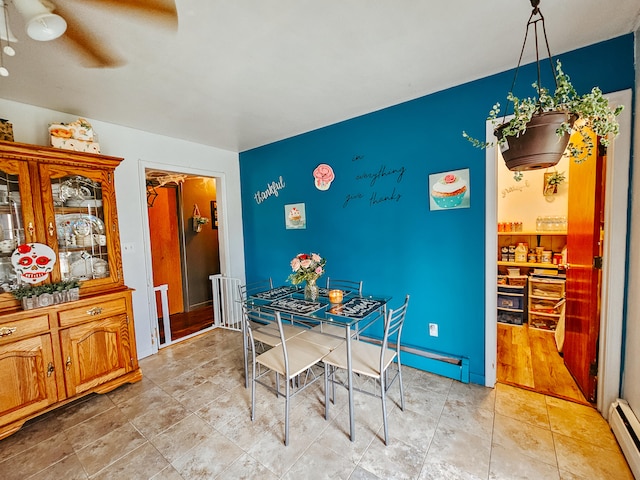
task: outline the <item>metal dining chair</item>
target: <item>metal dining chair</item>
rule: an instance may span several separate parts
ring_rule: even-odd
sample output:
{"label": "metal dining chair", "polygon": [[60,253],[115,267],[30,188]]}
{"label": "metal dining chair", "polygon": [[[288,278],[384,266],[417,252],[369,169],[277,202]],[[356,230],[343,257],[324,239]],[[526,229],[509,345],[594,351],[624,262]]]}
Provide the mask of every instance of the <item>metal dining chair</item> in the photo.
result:
{"label": "metal dining chair", "polygon": [[[255,346],[261,352],[280,344],[281,340],[277,325],[273,321],[269,321],[266,317],[252,316],[251,318],[258,323],[252,326],[253,336],[256,342]],[[247,306],[246,302],[248,297],[256,293],[260,293],[274,288],[270,278],[248,284],[239,286],[239,296],[242,303],[242,310],[243,314],[242,323],[243,332],[246,327],[246,322],[250,321],[247,315]],[[248,352],[249,348],[254,348],[254,345],[249,345],[246,340],[246,335],[243,335],[243,347],[245,378],[245,386],[247,389],[249,385],[248,362]],[[294,325],[293,322],[283,324],[286,339],[300,334],[306,330],[306,328]]]}
{"label": "metal dining chair", "polygon": [[[358,281],[334,279],[327,277],[326,287],[328,290],[337,289],[341,290],[344,292],[349,292],[353,294],[362,295],[363,281]],[[344,338],[345,332],[343,327],[333,325],[323,322],[314,327],[313,330],[323,333],[336,336],[340,336]],[[351,336],[357,336],[357,332],[353,331]]]}
{"label": "metal dining chair", "polygon": [[239,286],[239,290],[240,300],[245,301],[251,295],[273,289],[273,283],[271,278],[266,279],[262,279],[251,283],[244,284]]}
{"label": "metal dining chair", "polygon": [[[352,366],[353,373],[373,379],[375,388],[367,391],[356,387],[356,390],[381,398],[384,429],[384,441],[388,446],[388,432],[386,398],[386,394],[397,378],[399,384],[401,409],[404,410],[404,396],[400,355],[400,346],[402,330],[409,300],[408,294],[402,306],[395,310],[389,309],[385,315],[383,339],[381,345],[370,343],[360,340],[351,340]],[[323,358],[325,385],[325,418],[328,419],[330,396],[330,383],[333,403],[334,386],[338,384],[347,388],[349,387],[335,375],[338,369],[348,369],[346,344],[342,344]],[[390,367],[395,364],[396,368],[392,379],[388,375]],[[390,347],[389,338],[395,339],[395,346]]]}
{"label": "metal dining chair", "polygon": [[338,289],[344,292],[350,292],[355,294],[362,295],[363,282],[361,281],[344,280],[338,279],[334,279],[330,277],[327,277],[326,288],[330,290],[333,289]]}
{"label": "metal dining chair", "polygon": [[[316,380],[321,377],[314,372],[312,367],[317,364],[330,350],[326,347],[303,340],[298,336],[286,339],[281,317],[279,312],[272,313],[263,311],[247,310],[248,319],[245,334],[249,343],[255,345],[255,340],[251,325],[267,320],[277,325],[281,340],[279,344],[259,355],[256,355],[256,349],[251,347],[252,367],[251,420],[255,421],[255,399],[256,385],[259,384],[276,393],[278,397],[285,396],[285,435],[284,444],[289,445],[289,414],[291,397],[300,392]],[[275,383],[271,377],[271,373],[275,373]]]}

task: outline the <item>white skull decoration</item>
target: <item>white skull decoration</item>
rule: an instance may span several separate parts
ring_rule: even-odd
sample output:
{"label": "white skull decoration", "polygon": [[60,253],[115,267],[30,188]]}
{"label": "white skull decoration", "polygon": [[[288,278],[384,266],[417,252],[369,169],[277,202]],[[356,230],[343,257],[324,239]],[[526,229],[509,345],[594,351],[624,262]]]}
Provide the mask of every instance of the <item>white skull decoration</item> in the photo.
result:
{"label": "white skull decoration", "polygon": [[35,284],[43,281],[48,277],[54,266],[56,261],[56,256],[54,251],[47,245],[38,243],[32,243],[19,245],[13,253],[11,259],[14,268],[21,280],[28,283]]}

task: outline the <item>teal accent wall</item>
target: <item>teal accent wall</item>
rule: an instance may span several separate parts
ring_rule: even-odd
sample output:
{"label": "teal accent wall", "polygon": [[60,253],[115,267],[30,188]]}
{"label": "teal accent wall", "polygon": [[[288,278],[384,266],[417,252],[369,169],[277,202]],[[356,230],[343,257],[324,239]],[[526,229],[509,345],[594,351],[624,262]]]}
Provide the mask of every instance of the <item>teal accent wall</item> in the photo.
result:
{"label": "teal accent wall", "polygon": [[[510,70],[239,154],[240,162],[247,282],[271,276],[276,284],[284,284],[290,272],[289,261],[300,252],[316,252],[327,258],[326,271],[328,276],[364,281],[364,292],[393,295],[391,306],[400,305],[407,293],[411,295],[402,343],[466,359],[471,382],[484,383],[485,332],[484,300],[485,282],[485,152],[474,148],[461,136],[463,130],[478,138],[484,138],[486,114],[497,100],[503,104],[514,77]],[[597,85],[606,93],[634,87],[634,37],[630,34],[557,56],[580,94]],[[428,175],[468,168],[470,196],[470,208],[430,210]],[[306,229],[285,229],[285,204],[305,203]],[[313,171],[321,162],[332,166],[336,177],[327,191],[315,188]],[[533,96],[534,65],[520,68],[515,94]],[[427,335],[430,321],[439,324],[439,337]],[[433,371],[432,362],[415,360],[415,367]],[[551,69],[546,67],[542,85],[552,86]]]}

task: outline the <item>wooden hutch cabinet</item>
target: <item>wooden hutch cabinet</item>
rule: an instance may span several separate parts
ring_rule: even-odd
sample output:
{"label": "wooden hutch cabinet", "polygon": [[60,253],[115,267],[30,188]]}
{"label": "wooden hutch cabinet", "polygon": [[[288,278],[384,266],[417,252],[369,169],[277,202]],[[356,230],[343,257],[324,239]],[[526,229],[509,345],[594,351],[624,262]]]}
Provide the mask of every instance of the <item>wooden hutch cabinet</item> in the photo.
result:
{"label": "wooden hutch cabinet", "polygon": [[[123,384],[138,381],[142,378],[137,359],[132,310],[131,290],[124,286],[114,186],[114,170],[123,159],[108,156],[0,141],[0,386],[0,439],[18,431],[26,420],[90,393],[105,393]],[[24,244],[45,244],[55,253],[56,261],[45,282],[80,281],[79,300],[25,310],[12,293],[22,282],[12,262],[12,256],[17,247]]]}

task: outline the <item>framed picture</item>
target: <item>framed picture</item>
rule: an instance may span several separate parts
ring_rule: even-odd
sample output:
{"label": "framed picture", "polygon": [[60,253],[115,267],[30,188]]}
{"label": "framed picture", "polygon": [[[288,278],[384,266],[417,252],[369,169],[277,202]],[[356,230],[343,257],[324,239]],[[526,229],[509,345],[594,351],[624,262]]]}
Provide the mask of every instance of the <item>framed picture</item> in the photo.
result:
{"label": "framed picture", "polygon": [[211,214],[211,219],[212,219],[211,223],[212,229],[218,229],[218,221],[217,206],[217,202],[218,201],[214,200],[210,202]]}
{"label": "framed picture", "polygon": [[291,204],[285,205],[285,225],[286,229],[306,229],[306,222],[305,203],[298,203],[296,204]]}
{"label": "framed picture", "polygon": [[458,170],[438,173],[429,175],[429,188],[430,210],[447,210],[470,207],[470,192],[469,169]]}

